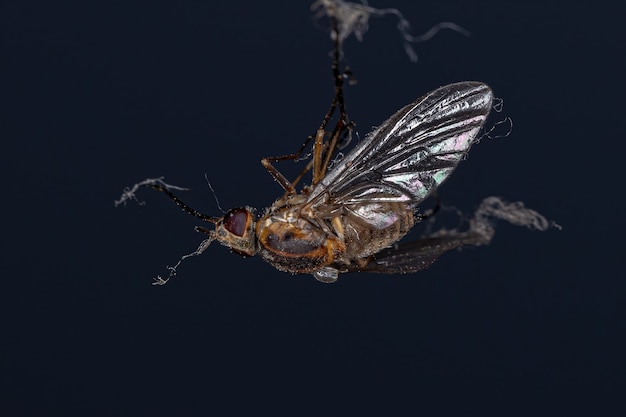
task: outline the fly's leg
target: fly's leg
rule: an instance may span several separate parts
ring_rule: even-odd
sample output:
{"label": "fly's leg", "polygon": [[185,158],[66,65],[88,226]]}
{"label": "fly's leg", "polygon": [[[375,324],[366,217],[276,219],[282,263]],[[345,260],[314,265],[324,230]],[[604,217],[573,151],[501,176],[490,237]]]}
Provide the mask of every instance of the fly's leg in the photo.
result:
{"label": "fly's leg", "polygon": [[206,233],[210,236],[207,239],[203,240],[199,246],[195,251],[185,255],[180,258],[177,263],[173,266],[167,266],[170,272],[167,278],[162,278],[161,276],[157,276],[152,284],[155,285],[165,285],[170,279],[176,275],[177,269],[183,261],[191,257],[198,256],[202,254],[216,238],[215,232],[214,232],[202,227],[196,227],[195,230],[201,232]]}
{"label": "fly's leg", "polygon": [[[317,184],[323,177],[337,148],[338,143],[343,133],[347,130],[351,131],[354,124],[348,121],[343,94],[343,82],[346,77],[351,77],[350,69],[340,72],[339,65],[341,45],[336,19],[332,18],[331,22],[334,42],[332,72],[335,83],[335,94],[329,109],[316,133],[313,148],[312,159],[302,171],[294,180],[290,181],[271,164],[287,160],[299,160],[304,150],[314,136],[309,136],[298,151],[292,154],[274,157],[265,157],[261,159],[261,163],[268,172],[285,190],[288,196],[296,193],[295,186],[302,179],[304,175],[312,169],[313,173],[312,185]],[[338,108],[340,113],[339,120],[330,135],[330,139],[327,144],[324,140],[327,134],[325,129]]]}
{"label": "fly's leg", "polygon": [[116,206],[124,204],[129,200],[134,200],[141,204],[144,202],[139,201],[135,195],[139,188],[144,187],[150,188],[164,193],[180,208],[188,214],[205,221],[215,224],[220,218],[204,214],[192,208],[179,199],[171,190],[180,190],[184,191],[188,189],[168,184],[163,181],[163,177],[155,178],[147,179],[124,189],[123,193],[120,199],[115,201]]}
{"label": "fly's leg", "polygon": [[298,151],[292,154],[273,157],[265,157],[261,159],[261,163],[268,172],[281,186],[285,190],[287,194],[295,194],[295,185],[311,168],[310,163],[292,183],[271,164],[281,161],[290,160],[298,161],[306,147],[312,139],[309,135]]}
{"label": "fly's leg", "polygon": [[[314,157],[294,180],[291,184],[294,186],[303,178],[303,176],[313,168],[315,162],[321,163],[325,150],[326,152],[326,157],[322,165],[318,168],[320,173],[327,172],[330,160],[336,149],[341,149],[349,143],[351,138],[352,130],[355,125],[352,121],[346,125],[343,123],[336,125],[338,126],[331,136],[330,144],[324,143],[318,148],[318,155],[314,153]],[[316,137],[316,141],[323,141],[324,131],[318,130]],[[331,151],[326,151],[326,146],[333,150]],[[316,184],[315,180],[312,184]]]}
{"label": "fly's leg", "polygon": [[[129,200],[134,200],[142,204],[135,195],[139,188],[144,187],[151,188],[164,193],[178,206],[184,211],[189,214],[204,221],[216,224],[221,219],[216,217],[206,215],[192,208],[180,200],[171,190],[186,190],[185,188],[179,187],[165,183],[162,178],[147,179],[138,183],[131,187],[125,189],[120,199],[114,202],[117,205],[124,204]],[[207,234],[208,238],[202,241],[198,248],[192,253],[182,256],[179,260],[173,267],[168,266],[169,274],[166,279],[158,275],[152,285],[164,285],[176,274],[176,270],[185,259],[202,254],[216,237],[215,232],[200,226],[196,226],[195,230]]]}
{"label": "fly's leg", "polygon": [[[331,18],[331,29],[333,32],[334,45],[332,71],[335,84],[335,94],[330,107],[321,124],[317,134],[314,146],[313,180],[312,185],[316,184],[322,179],[326,172],[331,159],[336,150],[338,139],[345,128],[351,129],[353,123],[349,122],[345,106],[343,88],[344,78],[351,75],[348,68],[345,72],[340,72],[339,65],[341,46],[341,42],[338,30],[337,22],[335,18]],[[325,155],[322,162],[322,146],[321,139],[318,144],[318,136],[322,138],[327,126],[336,110],[339,106],[339,119],[330,136],[330,141],[326,150]]]}
{"label": "fly's leg", "polygon": [[179,199],[179,198],[170,191],[160,185],[148,185],[148,187],[152,188],[158,191],[165,193],[169,198],[173,200],[175,204],[181,208],[182,210],[191,215],[202,220],[215,224],[221,218],[206,215],[190,207]]}

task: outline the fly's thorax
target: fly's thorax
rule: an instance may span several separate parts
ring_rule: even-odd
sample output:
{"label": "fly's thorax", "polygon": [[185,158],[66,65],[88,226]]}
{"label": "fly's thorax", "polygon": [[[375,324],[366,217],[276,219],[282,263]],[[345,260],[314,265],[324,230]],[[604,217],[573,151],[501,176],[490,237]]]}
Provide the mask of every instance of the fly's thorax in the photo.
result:
{"label": "fly's thorax", "polygon": [[246,256],[252,256],[256,254],[257,250],[255,230],[255,215],[253,209],[247,207],[245,208],[236,208],[228,210],[222,219],[216,225],[215,236],[218,242],[239,254]]}
{"label": "fly's thorax", "polygon": [[264,259],[278,269],[294,273],[311,273],[341,257],[345,251],[345,245],[344,241],[331,232],[327,227],[323,227],[320,220],[314,218],[303,216],[299,206],[282,208],[268,213],[256,223],[256,233],[259,243],[259,252]]}

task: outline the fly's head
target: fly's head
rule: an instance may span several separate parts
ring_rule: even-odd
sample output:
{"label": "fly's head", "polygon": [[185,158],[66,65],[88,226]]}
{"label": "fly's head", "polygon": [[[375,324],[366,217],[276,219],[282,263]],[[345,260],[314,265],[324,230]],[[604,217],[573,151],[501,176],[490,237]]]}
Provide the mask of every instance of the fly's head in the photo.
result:
{"label": "fly's head", "polygon": [[214,236],[217,241],[235,252],[245,256],[253,256],[257,253],[257,248],[255,230],[255,216],[254,209],[247,207],[245,208],[235,208],[228,210],[224,216],[216,222]]}

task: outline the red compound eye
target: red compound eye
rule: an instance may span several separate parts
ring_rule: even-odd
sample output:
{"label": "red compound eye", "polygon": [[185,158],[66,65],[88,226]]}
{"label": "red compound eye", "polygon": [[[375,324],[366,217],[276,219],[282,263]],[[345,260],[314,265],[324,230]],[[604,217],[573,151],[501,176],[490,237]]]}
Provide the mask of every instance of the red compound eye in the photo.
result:
{"label": "red compound eye", "polygon": [[228,211],[224,217],[223,224],[224,228],[231,233],[241,238],[245,233],[248,222],[249,213],[246,209],[240,208],[236,208]]}

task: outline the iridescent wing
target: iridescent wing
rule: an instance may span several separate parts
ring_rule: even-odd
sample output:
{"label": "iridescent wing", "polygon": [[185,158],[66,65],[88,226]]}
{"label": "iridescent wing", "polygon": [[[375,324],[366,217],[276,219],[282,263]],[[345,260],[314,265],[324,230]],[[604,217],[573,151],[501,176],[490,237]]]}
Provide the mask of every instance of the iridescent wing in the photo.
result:
{"label": "iridescent wing", "polygon": [[404,203],[410,207],[415,207],[422,201],[447,178],[471,147],[491,108],[493,96],[491,89],[487,85],[477,82],[462,82],[438,88],[397,112],[371,133],[360,143],[314,187],[308,199],[311,205],[321,210],[323,205],[361,208],[357,211],[365,214],[364,221],[375,227],[381,227],[388,223],[383,219],[389,214],[375,208],[386,202]]}

